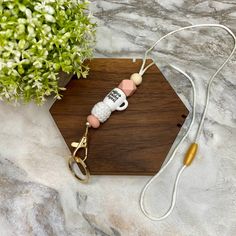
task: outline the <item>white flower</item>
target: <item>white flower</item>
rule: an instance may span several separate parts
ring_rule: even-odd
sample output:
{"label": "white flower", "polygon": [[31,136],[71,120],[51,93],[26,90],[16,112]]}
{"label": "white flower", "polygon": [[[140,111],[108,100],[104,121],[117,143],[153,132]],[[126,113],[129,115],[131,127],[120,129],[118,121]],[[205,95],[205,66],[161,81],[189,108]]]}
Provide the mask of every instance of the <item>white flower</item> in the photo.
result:
{"label": "white flower", "polygon": [[32,18],[32,14],[31,10],[27,8],[25,11],[25,13],[28,18]]}
{"label": "white flower", "polygon": [[6,64],[8,68],[12,68],[13,64],[13,62],[12,61],[8,61]]}
{"label": "white flower", "polygon": [[49,15],[53,15],[55,12],[54,8],[52,6],[48,5],[45,4],[45,0],[44,2],[41,3],[43,4],[37,3],[36,6],[34,8],[36,11],[45,13]]}
{"label": "white flower", "polygon": [[51,27],[48,25],[44,24],[42,28],[43,28],[43,30],[44,34],[48,34],[51,30]]}
{"label": "white flower", "polygon": [[45,17],[46,21],[51,22],[55,23],[53,22],[55,22],[55,18],[51,15],[47,14],[45,14]]}
{"label": "white flower", "polygon": [[41,68],[42,67],[42,63],[40,61],[36,61],[33,63],[33,67],[34,66],[37,68]]}
{"label": "white flower", "polygon": [[29,35],[33,35],[34,33],[34,28],[32,26],[28,26],[27,28]]}
{"label": "white flower", "polygon": [[53,15],[55,11],[53,7],[46,5],[44,9],[45,9],[45,10],[48,14]]}
{"label": "white flower", "polygon": [[32,87],[35,88],[33,87],[37,87],[39,89],[43,88],[42,87],[42,83],[41,82],[37,80],[38,81],[35,81]]}

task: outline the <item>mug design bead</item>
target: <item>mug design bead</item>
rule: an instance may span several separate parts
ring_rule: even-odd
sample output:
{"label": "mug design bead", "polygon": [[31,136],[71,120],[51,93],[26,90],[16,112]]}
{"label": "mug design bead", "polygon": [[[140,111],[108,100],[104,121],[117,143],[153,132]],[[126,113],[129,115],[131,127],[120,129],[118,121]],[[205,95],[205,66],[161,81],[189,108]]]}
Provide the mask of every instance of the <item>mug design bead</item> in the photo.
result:
{"label": "mug design bead", "polygon": [[[110,107],[111,111],[120,110],[118,111],[126,109],[128,105],[128,102],[127,102],[125,93],[120,89],[118,88],[114,88],[104,99],[103,101],[106,105]],[[122,105],[124,106],[121,106]]]}

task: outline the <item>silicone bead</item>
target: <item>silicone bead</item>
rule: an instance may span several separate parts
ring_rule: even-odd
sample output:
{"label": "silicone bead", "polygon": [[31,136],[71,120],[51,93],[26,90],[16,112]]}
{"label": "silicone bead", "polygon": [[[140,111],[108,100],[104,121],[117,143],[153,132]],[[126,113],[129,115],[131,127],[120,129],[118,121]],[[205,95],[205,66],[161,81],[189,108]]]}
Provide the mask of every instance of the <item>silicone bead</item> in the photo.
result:
{"label": "silicone bead", "polygon": [[135,73],[131,75],[130,80],[132,80],[135,84],[136,85],[138,86],[139,85],[142,83],[142,77],[139,73]]}
{"label": "silicone bead", "polygon": [[100,126],[100,122],[95,116],[91,115],[90,114],[87,118],[88,123],[94,128],[98,128]]}
{"label": "silicone bead", "polygon": [[[110,108],[111,112],[112,112],[116,110],[120,111],[126,109],[128,105],[128,102],[127,102],[125,93],[120,89],[118,88],[114,88],[114,89],[110,91],[108,95],[104,98],[103,103]],[[98,118],[100,117],[93,113],[92,114]]]}
{"label": "silicone bead", "polygon": [[119,88],[124,92],[127,97],[132,95],[136,90],[137,88],[133,80],[129,80],[127,79],[125,80],[121,80],[123,81],[119,84],[118,88]]}

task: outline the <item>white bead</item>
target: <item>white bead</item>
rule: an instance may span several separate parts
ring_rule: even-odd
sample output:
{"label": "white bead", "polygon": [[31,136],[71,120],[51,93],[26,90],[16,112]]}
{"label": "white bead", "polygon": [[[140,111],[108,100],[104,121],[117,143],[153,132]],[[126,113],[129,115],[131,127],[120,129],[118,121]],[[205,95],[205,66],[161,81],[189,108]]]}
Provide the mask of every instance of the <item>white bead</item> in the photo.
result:
{"label": "white bead", "polygon": [[130,80],[132,80],[135,84],[136,85],[138,86],[139,85],[142,83],[142,77],[139,73],[135,73],[131,75]]}
{"label": "white bead", "polygon": [[109,106],[112,112],[116,110],[123,110],[127,107],[124,106],[120,106],[123,104],[127,104],[126,96],[124,92],[120,89],[119,88],[115,88],[104,98],[103,102],[108,106]]}
{"label": "white bead", "polygon": [[92,109],[91,114],[98,118],[98,120],[102,123],[106,121],[110,116],[111,114],[111,110],[109,106],[108,106],[103,102],[98,102]]}
{"label": "white bead", "polygon": [[120,89],[118,88],[114,88],[104,99],[103,101],[96,103],[92,109],[91,114],[95,117],[102,123],[104,123],[110,116],[113,111],[118,110],[116,111],[121,111],[127,108],[128,104],[128,101],[126,100],[126,96],[124,92]]}

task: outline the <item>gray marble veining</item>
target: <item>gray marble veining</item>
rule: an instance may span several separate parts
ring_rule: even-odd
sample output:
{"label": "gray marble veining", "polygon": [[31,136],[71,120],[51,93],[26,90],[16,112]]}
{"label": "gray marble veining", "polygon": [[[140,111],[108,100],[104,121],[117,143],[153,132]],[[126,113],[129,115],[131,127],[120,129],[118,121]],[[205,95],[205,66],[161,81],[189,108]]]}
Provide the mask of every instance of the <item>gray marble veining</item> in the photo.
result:
{"label": "gray marble veining", "polygon": [[[0,231],[2,236],[17,235],[65,235],[88,236],[92,235],[107,236],[154,236],[224,235],[231,236],[236,234],[236,86],[235,70],[236,66],[236,55],[219,75],[214,83],[210,104],[200,142],[200,150],[194,165],[185,172],[180,184],[177,205],[172,215],[163,222],[152,222],[143,216],[138,205],[139,193],[149,177],[103,176],[94,176],[90,185],[82,185],[76,181],[67,169],[67,158],[69,152],[48,111],[52,103],[51,98],[42,108],[32,104],[14,107],[0,102],[0,196],[1,200],[0,211]],[[161,36],[177,28],[193,24],[206,23],[219,23],[228,26],[236,34],[236,0],[230,0],[158,0],[154,1],[148,0],[114,0],[104,1],[94,0],[91,4],[91,9],[98,23],[96,57],[141,57],[146,49]],[[186,105],[191,110],[191,92],[189,83],[179,74],[172,70],[167,64],[178,65],[193,77],[197,87],[198,96],[197,107],[197,120],[188,138],[168,170],[162,177],[162,181],[156,181],[150,190],[145,201],[149,210],[156,214],[160,214],[168,206],[174,175],[181,164],[183,154],[188,144],[194,136],[203,108],[207,83],[209,78],[228,55],[232,47],[232,40],[222,29],[203,29],[185,31],[169,38],[157,46],[151,56]],[[181,133],[183,133],[189,121],[187,121]]]}

